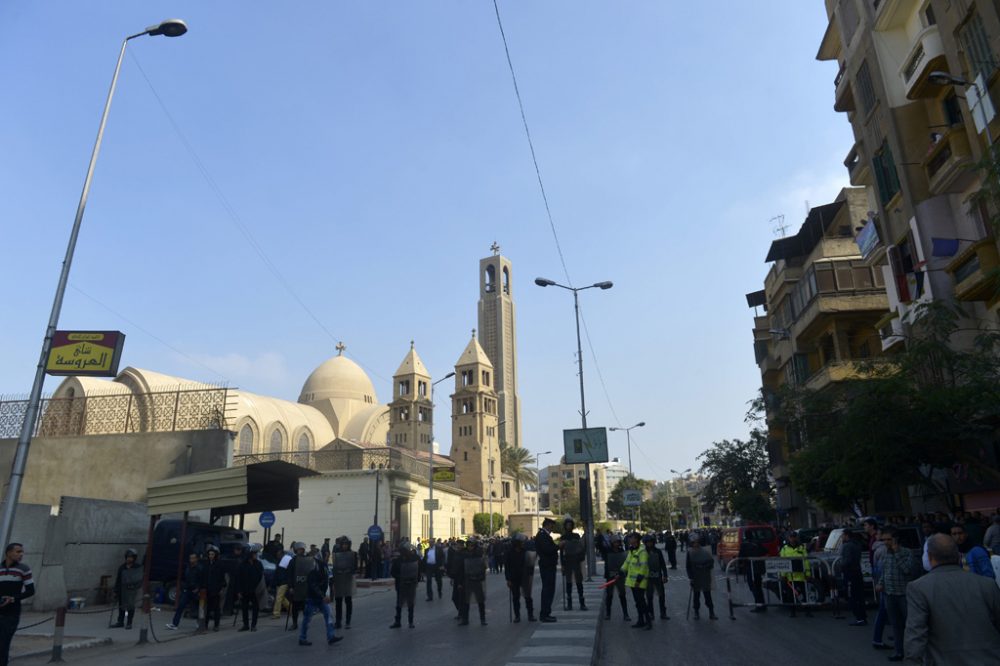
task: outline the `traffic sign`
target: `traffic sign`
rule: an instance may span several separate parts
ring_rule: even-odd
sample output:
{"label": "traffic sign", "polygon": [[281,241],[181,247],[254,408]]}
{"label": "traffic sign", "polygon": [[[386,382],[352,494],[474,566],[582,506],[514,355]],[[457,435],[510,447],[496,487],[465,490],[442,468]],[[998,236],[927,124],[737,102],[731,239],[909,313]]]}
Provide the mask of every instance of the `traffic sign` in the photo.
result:
{"label": "traffic sign", "polygon": [[367,535],[370,542],[378,542],[382,541],[384,537],[384,533],[381,527],[377,525],[373,525],[368,528]]}
{"label": "traffic sign", "polygon": [[641,490],[633,489],[627,489],[622,491],[623,501],[623,505],[626,507],[639,507],[642,503],[643,494]]}
{"label": "traffic sign", "polygon": [[425,499],[423,502],[424,510],[430,511],[435,510],[439,510],[439,499]]}
{"label": "traffic sign", "polygon": [[274,513],[269,511],[265,511],[260,514],[259,519],[259,523],[262,527],[267,529],[271,527],[275,524],[276,520]]}

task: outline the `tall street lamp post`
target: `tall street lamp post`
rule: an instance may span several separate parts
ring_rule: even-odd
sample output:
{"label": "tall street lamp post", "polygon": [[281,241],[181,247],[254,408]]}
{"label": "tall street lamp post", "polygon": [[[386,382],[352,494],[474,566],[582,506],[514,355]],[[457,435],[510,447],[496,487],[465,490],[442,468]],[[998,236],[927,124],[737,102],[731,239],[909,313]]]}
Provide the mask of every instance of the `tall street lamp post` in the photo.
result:
{"label": "tall street lamp post", "polygon": [[[548,279],[539,277],[535,279],[535,284],[541,287],[556,286],[573,292],[576,327],[577,351],[581,409],[582,428],[587,429],[587,413],[585,405],[585,397],[579,310],[578,292],[595,287],[605,291],[613,287],[613,283],[609,281],[598,282],[585,287],[575,288],[560,284]],[[591,493],[591,469],[589,461],[585,466],[586,479],[584,488],[587,496],[587,514],[585,518],[585,542],[587,550],[588,582],[596,573],[596,560],[593,541],[593,505]]]}
{"label": "tall street lamp post", "polygon": [[[535,456],[536,468],[536,519],[535,532],[540,526],[540,459],[542,455],[548,455],[552,453],[551,451],[546,451],[540,453]],[[550,485],[550,506],[551,504],[551,483]]]}
{"label": "tall street lamp post", "polygon": [[177,19],[169,19],[124,39],[114,72],[79,202],[66,251],[46,332],[20,435],[18,440],[0,521],[0,543],[6,544],[10,542],[11,531],[26,465],[32,436],[38,416],[47,360],[58,323],[71,265],[104,132],[126,47],[130,40],[146,35],[176,37],[188,32],[184,21]]}
{"label": "tall street lamp post", "polygon": [[626,428],[614,427],[610,427],[608,431],[618,431],[625,430],[627,437],[629,469],[629,474],[632,475],[631,451],[630,444],[630,433],[632,429],[646,426],[645,422],[640,422],[632,426]]}
{"label": "tall street lamp post", "polygon": [[456,372],[451,372],[446,375],[437,381],[432,382],[430,391],[431,405],[430,439],[428,451],[429,480],[428,537],[433,546],[434,533],[433,529],[434,501],[434,437],[433,433],[435,420],[434,411],[434,389],[437,384],[454,376]]}
{"label": "tall street lamp post", "polygon": [[[682,476],[690,472],[692,468],[688,468],[685,470],[680,472],[671,468],[670,472],[678,476]],[[672,518],[671,514],[668,511],[668,521],[670,530],[673,531]],[[670,498],[672,503],[673,497],[673,487],[674,483],[673,482],[669,485],[671,486]]]}

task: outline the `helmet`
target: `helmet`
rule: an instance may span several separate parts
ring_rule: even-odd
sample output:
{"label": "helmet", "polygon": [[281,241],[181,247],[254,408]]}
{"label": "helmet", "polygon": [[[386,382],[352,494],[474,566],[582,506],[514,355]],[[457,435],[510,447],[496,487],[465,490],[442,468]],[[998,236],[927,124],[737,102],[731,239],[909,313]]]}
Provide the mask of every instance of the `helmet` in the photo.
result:
{"label": "helmet", "polygon": [[262,550],[262,548],[260,544],[254,543],[249,545],[249,552],[253,554],[258,553]]}
{"label": "helmet", "polygon": [[479,545],[480,541],[479,537],[474,536],[470,536],[466,541],[466,545],[471,545],[475,546]]}
{"label": "helmet", "polygon": [[656,535],[648,534],[642,537],[642,542],[645,544],[652,543],[655,545],[657,540],[655,536]]}
{"label": "helmet", "polygon": [[400,551],[407,552],[413,552],[414,548],[413,544],[408,541],[401,542],[399,547]]}
{"label": "helmet", "polygon": [[292,551],[296,551],[300,549],[305,550],[306,546],[303,542],[297,541],[292,543],[291,547]]}
{"label": "helmet", "polygon": [[136,550],[132,548],[128,548],[125,552],[124,557],[126,558],[130,557],[137,558],[138,554]]}
{"label": "helmet", "polygon": [[563,521],[562,520],[563,525],[570,524],[575,525],[575,521],[574,520],[571,516],[567,515],[565,515]]}
{"label": "helmet", "polygon": [[215,552],[217,555],[221,552],[219,548],[214,544],[208,544],[206,547],[206,553],[211,552]]}
{"label": "helmet", "polygon": [[630,540],[634,538],[638,540],[641,540],[641,535],[637,532],[633,531],[628,534],[626,538]]}
{"label": "helmet", "polygon": [[526,535],[522,533],[518,533],[514,535],[513,539],[515,542],[526,543],[528,539]]}
{"label": "helmet", "polygon": [[621,543],[622,541],[622,537],[621,535],[616,533],[612,535],[611,539],[611,543]]}

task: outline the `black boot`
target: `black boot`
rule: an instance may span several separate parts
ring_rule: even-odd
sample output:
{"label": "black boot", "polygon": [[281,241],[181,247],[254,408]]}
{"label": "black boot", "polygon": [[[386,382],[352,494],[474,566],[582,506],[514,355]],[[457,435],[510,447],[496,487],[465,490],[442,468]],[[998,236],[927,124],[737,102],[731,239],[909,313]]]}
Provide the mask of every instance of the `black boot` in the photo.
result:
{"label": "black boot", "polygon": [[482,626],[487,626],[485,604],[479,604],[479,609],[480,621]]}
{"label": "black boot", "polygon": [[414,607],[408,607],[408,627],[412,629],[415,625],[414,624]]}
{"label": "black boot", "polygon": [[401,627],[401,607],[396,607],[395,612],[395,619],[393,624],[389,626],[390,629],[399,628]]}
{"label": "black boot", "polygon": [[533,604],[533,600],[529,597],[525,597],[525,605],[529,622],[535,622],[536,620],[534,613]]}
{"label": "black boot", "polygon": [[579,602],[579,606],[581,611],[587,611],[588,609],[585,603],[584,597],[580,595]]}

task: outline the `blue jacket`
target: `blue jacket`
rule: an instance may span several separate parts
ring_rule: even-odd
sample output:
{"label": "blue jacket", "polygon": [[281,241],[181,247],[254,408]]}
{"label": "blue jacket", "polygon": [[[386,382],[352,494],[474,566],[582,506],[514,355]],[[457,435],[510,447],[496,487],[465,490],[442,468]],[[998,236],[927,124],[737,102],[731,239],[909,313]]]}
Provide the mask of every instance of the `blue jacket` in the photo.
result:
{"label": "blue jacket", "polygon": [[995,573],[988,553],[982,546],[974,546],[966,553],[962,554],[962,568],[975,574],[995,579]]}

